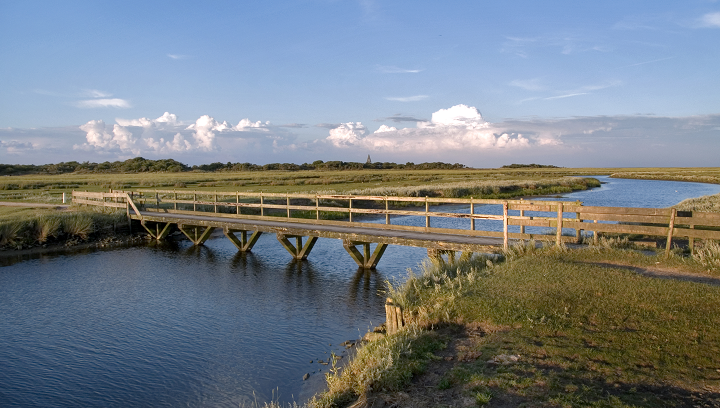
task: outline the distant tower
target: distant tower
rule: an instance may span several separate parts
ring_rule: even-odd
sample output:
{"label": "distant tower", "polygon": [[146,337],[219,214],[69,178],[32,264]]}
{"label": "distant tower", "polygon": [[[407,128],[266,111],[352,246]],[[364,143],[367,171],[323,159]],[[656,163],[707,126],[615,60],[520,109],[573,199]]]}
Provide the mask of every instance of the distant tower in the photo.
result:
{"label": "distant tower", "polygon": [[372,164],[371,158],[369,154],[368,155],[367,159],[366,164]]}

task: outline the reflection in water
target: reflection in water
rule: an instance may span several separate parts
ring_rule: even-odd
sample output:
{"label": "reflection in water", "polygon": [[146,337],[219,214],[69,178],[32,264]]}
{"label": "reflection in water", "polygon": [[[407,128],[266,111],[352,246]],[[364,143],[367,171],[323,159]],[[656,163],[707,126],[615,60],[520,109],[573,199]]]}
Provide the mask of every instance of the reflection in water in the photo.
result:
{"label": "reflection in water", "polygon": [[358,304],[358,295],[363,302],[365,304],[377,301],[378,296],[382,297],[386,289],[384,277],[376,270],[367,270],[360,268],[358,268],[350,284],[348,294],[348,300],[350,304]]}

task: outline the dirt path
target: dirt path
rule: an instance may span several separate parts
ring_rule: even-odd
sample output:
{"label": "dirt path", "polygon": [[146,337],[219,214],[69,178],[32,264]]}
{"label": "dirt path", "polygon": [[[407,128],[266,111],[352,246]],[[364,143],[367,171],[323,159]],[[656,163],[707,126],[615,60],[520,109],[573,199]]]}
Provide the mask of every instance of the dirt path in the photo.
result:
{"label": "dirt path", "polygon": [[621,263],[601,262],[587,262],[591,264],[609,268],[618,268],[630,270],[641,275],[656,278],[677,280],[701,283],[718,286],[720,286],[720,277],[716,277],[707,275],[702,275],[680,271],[675,269],[655,268],[646,268],[622,264]]}

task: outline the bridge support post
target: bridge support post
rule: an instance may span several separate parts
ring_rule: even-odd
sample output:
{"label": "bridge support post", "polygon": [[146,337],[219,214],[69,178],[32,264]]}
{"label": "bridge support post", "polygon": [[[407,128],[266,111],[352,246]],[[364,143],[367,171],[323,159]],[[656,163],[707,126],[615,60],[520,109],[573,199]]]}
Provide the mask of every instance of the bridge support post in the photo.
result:
{"label": "bridge support post", "polygon": [[438,249],[428,248],[427,250],[428,256],[429,258],[433,258],[438,260],[444,263],[444,259],[442,257],[443,253],[448,255],[448,261],[450,262],[454,262],[455,260],[455,252],[457,252],[452,250]]}
{"label": "bridge support post", "polygon": [[[198,246],[203,245],[205,241],[209,238],[215,227],[205,227],[205,230],[201,232],[199,231],[204,227],[198,226],[189,226],[178,224],[179,229],[194,245]],[[192,228],[191,232],[188,228]]]}
{"label": "bridge support post", "polygon": [[[293,257],[298,260],[305,260],[314,246],[318,238],[314,236],[309,236],[305,244],[302,243],[302,236],[292,235],[285,235],[277,232],[276,238]],[[287,238],[295,238],[297,245],[293,245]]]}
{"label": "bridge support post", "polygon": [[149,234],[153,238],[159,241],[165,238],[169,234],[170,230],[171,223],[167,222],[161,230],[160,225],[163,223],[155,223],[155,231],[148,227],[145,220],[141,220],[141,224]]}
{"label": "bridge support post", "polygon": [[[225,227],[223,230],[224,235],[237,247],[240,252],[250,252],[252,248],[255,244],[260,236],[262,235],[262,231],[254,231],[248,240],[247,234],[248,230],[236,230]],[[240,239],[234,234],[239,231],[241,234]]]}
{"label": "bridge support post", "polygon": [[[375,269],[380,259],[384,253],[388,245],[383,243],[378,243],[374,250],[371,254],[370,245],[372,243],[364,242],[356,242],[347,240],[343,240],[343,246],[360,268],[365,269]],[[363,248],[363,254],[355,247],[362,244]]]}

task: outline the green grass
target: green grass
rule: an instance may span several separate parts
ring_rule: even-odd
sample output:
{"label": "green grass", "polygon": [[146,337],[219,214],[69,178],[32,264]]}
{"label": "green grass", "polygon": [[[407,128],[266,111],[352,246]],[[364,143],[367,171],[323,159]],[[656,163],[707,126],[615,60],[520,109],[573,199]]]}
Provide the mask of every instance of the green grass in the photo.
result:
{"label": "green grass", "polygon": [[[438,389],[456,388],[480,405],[513,401],[512,405],[545,406],[669,407],[694,405],[711,391],[718,392],[720,387],[720,318],[716,312],[720,300],[720,287],[683,281],[647,278],[625,268],[611,268],[597,264],[620,261],[634,265],[660,267],[696,273],[702,270],[697,261],[674,256],[667,260],[626,249],[616,249],[610,244],[579,250],[553,247],[539,250],[533,244],[513,248],[503,263],[478,255],[445,261],[427,260],[418,273],[390,289],[391,296],[403,306],[414,327],[401,341],[390,335],[384,342],[409,343],[429,333],[416,328],[450,323],[481,327],[484,335],[473,340],[467,351],[482,357],[456,365],[438,383]],[[345,399],[334,400],[341,407],[345,402],[383,379],[374,377],[364,389],[346,384],[346,389],[333,391],[332,395],[345,395]],[[506,364],[491,364],[493,357],[500,355],[519,356],[517,361]],[[401,387],[408,379],[397,380],[387,377],[383,387],[389,390]],[[350,370],[361,370],[368,358],[359,362],[352,361]],[[422,361],[427,362],[433,359],[425,355]]]}
{"label": "green grass", "polygon": [[70,211],[44,210],[40,209],[0,207],[0,249],[20,249],[43,243],[53,239],[65,239],[63,238],[86,240],[94,233],[111,232],[119,225],[123,225],[126,221],[126,214],[122,211],[110,213],[85,209],[74,209]]}

